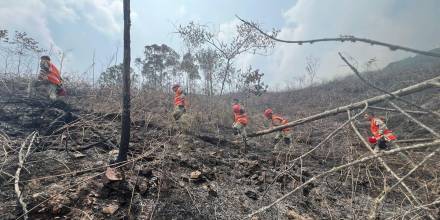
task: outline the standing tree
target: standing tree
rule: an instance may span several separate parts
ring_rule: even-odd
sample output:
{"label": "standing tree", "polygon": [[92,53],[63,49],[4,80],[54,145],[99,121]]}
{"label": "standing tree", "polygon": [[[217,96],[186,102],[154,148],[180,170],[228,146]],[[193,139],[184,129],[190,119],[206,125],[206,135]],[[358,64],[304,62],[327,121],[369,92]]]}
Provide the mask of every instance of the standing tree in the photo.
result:
{"label": "standing tree", "polygon": [[[103,72],[100,75],[98,81],[99,84],[104,87],[119,87],[123,85],[123,79],[124,65],[122,64],[118,64],[120,65],[115,65],[108,68]],[[131,77],[130,81],[133,83],[137,82],[137,75],[131,67],[130,69],[130,73]]]}
{"label": "standing tree", "polygon": [[186,76],[187,80],[186,80],[188,92],[191,93],[194,87],[194,81],[198,79],[200,79],[199,71],[199,67],[196,63],[196,59],[195,58],[192,54],[188,52],[183,56],[182,61],[180,65],[180,70],[181,70],[186,73],[187,77]]}
{"label": "standing tree", "polygon": [[119,152],[117,157],[116,162],[126,161],[129,146],[130,132],[130,121],[131,123],[130,114],[130,64],[131,60],[130,53],[130,24],[131,26],[130,17],[130,0],[124,0],[123,3],[124,29],[124,49],[123,66],[124,64],[123,73],[123,87],[122,104],[123,108],[122,111],[121,128],[122,126],[121,134]]}
{"label": "standing tree", "polygon": [[147,79],[147,83],[148,87],[156,89],[163,87],[166,80],[170,78],[172,74],[174,74],[179,63],[179,54],[170,47],[164,44],[160,45],[155,44],[146,46],[144,51],[145,59],[141,60],[140,58],[136,59],[136,63],[142,64],[142,75]]}
{"label": "standing tree", "polygon": [[262,78],[264,75],[264,73],[260,73],[260,70],[258,69],[253,70],[251,66],[244,72],[239,75],[239,80],[242,84],[237,85],[238,89],[244,92],[245,93],[247,98],[251,96],[251,95],[260,96],[267,92],[268,86],[263,82]]}
{"label": "standing tree", "polygon": [[39,46],[37,41],[31,37],[28,36],[26,32],[22,32],[16,31],[15,34],[13,41],[9,41],[10,44],[15,45],[15,48],[14,53],[18,56],[17,67],[17,74],[20,74],[20,69],[22,65],[23,61],[23,58],[33,52],[34,53],[41,53],[43,50]]}
{"label": "standing tree", "polygon": [[219,57],[218,53],[215,50],[207,48],[209,49],[201,49],[196,55],[197,60],[200,66],[200,69],[203,71],[205,83],[205,88],[204,88],[206,96],[213,96],[214,92],[213,84],[214,78],[214,72],[216,67],[220,66]]}
{"label": "standing tree", "polygon": [[319,62],[318,58],[316,58],[312,56],[308,56],[306,59],[306,65],[305,69],[307,73],[309,80],[309,81],[311,88],[314,84],[314,81],[317,74],[317,71],[319,67]]}
{"label": "standing tree", "polygon": [[[218,34],[209,31],[207,27],[193,22],[190,22],[187,26],[178,26],[177,32],[182,38],[187,45],[192,45],[195,49],[206,44],[210,45],[218,51],[221,58],[225,61],[225,65],[221,73],[221,85],[220,94],[223,94],[226,82],[231,79],[231,75],[233,72],[233,60],[239,55],[246,52],[256,53],[259,52],[266,53],[269,48],[273,48],[275,44],[269,37],[262,35],[255,29],[250,26],[243,23],[236,25],[235,35],[228,39],[232,40],[224,40],[220,38]],[[275,37],[279,31],[274,30],[272,34]],[[252,23],[256,26],[259,26],[255,23]]]}

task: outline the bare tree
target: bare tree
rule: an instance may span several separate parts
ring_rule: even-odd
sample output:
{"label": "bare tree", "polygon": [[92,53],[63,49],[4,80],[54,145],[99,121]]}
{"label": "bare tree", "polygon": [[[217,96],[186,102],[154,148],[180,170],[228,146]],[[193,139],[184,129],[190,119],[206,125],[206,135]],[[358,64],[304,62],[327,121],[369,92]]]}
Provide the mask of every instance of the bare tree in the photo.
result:
{"label": "bare tree", "polygon": [[305,69],[309,79],[310,86],[313,86],[315,78],[316,78],[318,67],[319,69],[319,61],[316,57],[312,56],[308,56],[306,59],[306,65]]}
{"label": "bare tree", "polygon": [[131,60],[130,53],[130,24],[131,26],[130,17],[130,0],[124,0],[123,3],[124,25],[124,55],[123,66],[124,64],[123,73],[123,96],[122,103],[123,105],[121,122],[122,126],[121,134],[119,151],[118,156],[116,162],[126,161],[129,146],[130,132],[130,121],[131,123],[130,114],[130,64]]}
{"label": "bare tree", "polygon": [[[177,32],[182,38],[187,45],[192,45],[192,47],[197,48],[206,44],[217,50],[221,58],[225,61],[225,65],[221,73],[221,85],[220,94],[224,93],[225,85],[233,72],[233,61],[237,56],[246,52],[256,53],[259,52],[264,54],[271,48],[273,48],[275,44],[271,39],[258,33],[255,29],[243,23],[236,26],[236,34],[229,40],[221,39],[217,33],[211,31],[205,26],[191,22],[185,26],[180,26],[177,28]],[[272,35],[276,37],[278,31],[273,30]],[[255,22],[254,26],[258,26]]]}
{"label": "bare tree", "polygon": [[214,88],[213,85],[215,69],[217,67],[220,65],[218,53],[215,50],[211,49],[201,49],[196,55],[197,60],[200,66],[200,69],[203,71],[205,83],[205,94],[209,96],[213,96],[214,92]]}

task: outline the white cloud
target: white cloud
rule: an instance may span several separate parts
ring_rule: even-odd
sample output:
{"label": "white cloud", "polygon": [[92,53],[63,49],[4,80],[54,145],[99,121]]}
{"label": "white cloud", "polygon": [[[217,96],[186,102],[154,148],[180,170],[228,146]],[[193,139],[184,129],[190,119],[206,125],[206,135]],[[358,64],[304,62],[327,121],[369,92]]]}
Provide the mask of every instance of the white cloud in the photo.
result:
{"label": "white cloud", "polygon": [[[90,25],[97,30],[104,33],[109,34],[114,34],[122,32],[122,25],[123,5],[122,0],[67,0],[62,2],[62,8],[67,8],[71,9],[71,13],[65,13],[64,16],[67,17],[71,16],[78,17],[85,20],[80,20],[86,25]],[[55,0],[53,0],[45,0],[51,2]],[[52,10],[58,10],[59,8],[55,8]]]}
{"label": "white cloud", "polygon": [[[344,0],[336,1],[298,0],[295,5],[283,13],[285,23],[280,32],[279,39],[300,40],[328,37],[336,37],[340,35],[353,35],[406,46],[426,50],[439,46],[440,26],[437,22],[440,3],[434,0],[422,1],[404,1],[395,0],[385,1],[377,0],[369,1],[365,0],[359,1]],[[311,55],[320,59],[320,67],[318,71],[318,78],[327,79],[350,71],[343,65],[337,54],[338,51],[346,52],[358,60],[361,64],[374,57],[378,60],[379,67],[383,67],[390,62],[413,55],[405,52],[393,52],[385,48],[358,43],[323,42],[325,43],[306,44],[302,46],[278,43],[272,56],[266,58],[263,68],[267,74],[271,84],[275,84],[288,80],[305,73],[306,57]],[[245,60],[257,68],[261,65],[261,58],[246,58]]]}
{"label": "white cloud", "polygon": [[0,28],[5,28],[11,31],[17,30],[18,31],[24,31],[37,40],[45,47],[49,49],[50,45],[57,47],[55,42],[52,37],[50,29],[48,26],[45,16],[48,10],[45,4],[38,0],[27,0],[29,1],[24,1],[16,2],[18,1],[4,2],[5,1],[0,2]]}

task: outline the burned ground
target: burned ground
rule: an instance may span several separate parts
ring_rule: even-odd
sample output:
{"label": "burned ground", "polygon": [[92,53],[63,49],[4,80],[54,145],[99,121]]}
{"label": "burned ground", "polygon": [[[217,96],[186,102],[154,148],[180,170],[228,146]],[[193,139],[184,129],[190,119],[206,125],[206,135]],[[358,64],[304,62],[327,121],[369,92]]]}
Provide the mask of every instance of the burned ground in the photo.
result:
{"label": "burned ground", "polygon": [[[203,114],[195,106],[185,126],[172,123],[169,116],[169,104],[160,101],[170,97],[165,96],[152,100],[137,97],[148,97],[140,92],[133,101],[133,111],[129,158],[127,162],[115,165],[122,169],[123,180],[114,182],[107,180],[103,174],[110,161],[116,156],[120,127],[119,102],[95,92],[93,97],[84,97],[75,92],[64,102],[52,103],[45,99],[25,97],[23,86],[15,85],[13,92],[4,90],[0,98],[0,142],[2,146],[0,184],[0,219],[14,219],[23,217],[22,209],[17,200],[14,184],[18,153],[24,141],[32,132],[37,131],[36,139],[31,145],[31,151],[19,178],[19,184],[28,209],[30,219],[196,219],[240,219],[277,199],[314,176],[337,166],[370,154],[348,127],[314,152],[299,160],[301,155],[312,149],[345,120],[344,116],[338,115],[293,128],[294,140],[291,145],[282,147],[281,151],[274,153],[270,135],[251,139],[247,153],[243,153],[241,140],[234,137],[227,121],[228,113],[220,111]],[[353,166],[314,182],[258,216],[259,219],[363,219],[369,214],[372,200],[383,190],[384,185],[396,182],[376,160]],[[359,99],[375,93],[348,83],[353,78],[346,81],[332,82],[341,85],[332,87],[328,85],[313,88],[318,97],[305,99],[308,89],[296,91],[297,95],[283,94],[248,101],[248,108],[253,113],[254,123],[249,129],[257,131],[260,122],[259,109],[264,101],[271,100],[273,105],[284,113],[296,118]],[[439,196],[438,172],[438,157],[434,157],[407,179],[406,183],[424,204],[432,202]],[[415,218],[430,213],[438,218],[436,206],[426,210],[412,210],[413,206],[401,189],[397,189],[389,194],[380,209],[379,218]],[[402,139],[431,137],[426,131],[418,128],[400,114],[388,113],[388,123]],[[431,90],[422,94],[410,95],[410,99],[431,109],[438,110],[438,90]],[[399,156],[383,157],[397,174],[403,176],[411,169],[410,165]],[[418,150],[406,155],[413,161],[420,162],[429,151]],[[422,121],[438,130],[440,125],[433,123],[432,116],[426,115],[416,116]],[[295,101],[291,108],[275,100],[283,98]],[[349,97],[340,97],[339,89],[354,93]],[[318,106],[324,99],[333,100],[324,106]],[[421,77],[438,76],[437,70]],[[220,108],[225,104],[213,104],[214,108]],[[282,173],[286,168],[293,164],[292,169]],[[336,92],[328,93],[329,88],[335,88]]]}

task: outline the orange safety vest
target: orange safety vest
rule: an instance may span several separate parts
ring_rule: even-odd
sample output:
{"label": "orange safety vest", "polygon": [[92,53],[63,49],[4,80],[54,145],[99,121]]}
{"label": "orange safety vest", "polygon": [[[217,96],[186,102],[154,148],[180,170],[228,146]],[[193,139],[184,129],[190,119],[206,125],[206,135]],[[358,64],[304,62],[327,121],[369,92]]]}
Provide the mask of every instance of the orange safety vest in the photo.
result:
{"label": "orange safety vest", "polygon": [[[271,120],[272,120],[272,124],[275,126],[284,125],[288,123],[288,120],[285,119],[280,116],[273,114]],[[281,131],[285,131],[284,132],[290,131],[290,128],[286,128]]]}
{"label": "orange safety vest", "polygon": [[178,88],[175,93],[174,104],[176,106],[185,106],[185,100],[183,92],[181,88]]}
{"label": "orange safety vest", "polygon": [[48,81],[52,83],[52,84],[59,85],[61,84],[61,78],[59,70],[58,70],[54,64],[50,63],[49,66],[49,72],[47,76]]}
{"label": "orange safety vest", "polygon": [[[381,119],[377,118],[373,118],[371,119],[370,120],[370,129],[372,133],[377,140],[381,138],[383,136],[379,133],[379,129],[380,129],[376,122],[376,120],[380,120],[383,124],[384,123]],[[392,132],[392,131],[388,129],[384,129],[383,134],[386,140],[389,141],[396,140],[397,138]]]}
{"label": "orange safety vest", "polygon": [[[239,104],[234,104],[236,105],[233,105],[234,118],[234,122],[239,123],[245,126],[248,124],[248,118],[246,114],[244,112]],[[237,110],[239,111],[234,111]]]}

